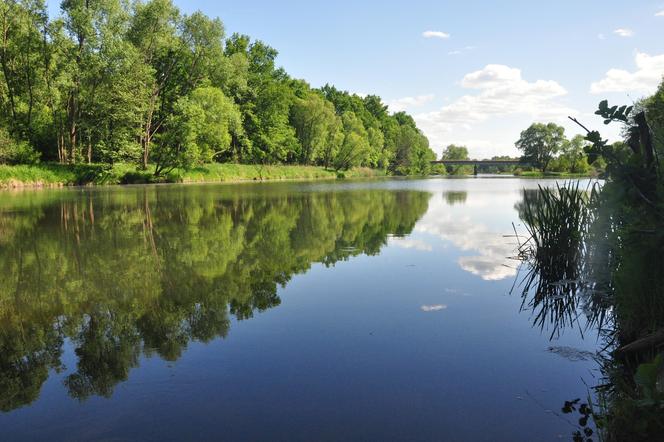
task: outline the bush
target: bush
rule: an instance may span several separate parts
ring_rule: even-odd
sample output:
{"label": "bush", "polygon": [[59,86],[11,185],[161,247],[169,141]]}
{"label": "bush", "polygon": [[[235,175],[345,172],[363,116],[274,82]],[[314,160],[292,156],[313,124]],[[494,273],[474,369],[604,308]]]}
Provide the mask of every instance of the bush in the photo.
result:
{"label": "bush", "polygon": [[33,164],[39,162],[39,153],[34,150],[27,142],[14,140],[5,129],[0,128],[0,164],[8,164],[12,165],[19,164]]}
{"label": "bush", "polygon": [[150,172],[142,171],[129,171],[124,174],[120,179],[120,184],[148,184],[152,182],[152,175]]}

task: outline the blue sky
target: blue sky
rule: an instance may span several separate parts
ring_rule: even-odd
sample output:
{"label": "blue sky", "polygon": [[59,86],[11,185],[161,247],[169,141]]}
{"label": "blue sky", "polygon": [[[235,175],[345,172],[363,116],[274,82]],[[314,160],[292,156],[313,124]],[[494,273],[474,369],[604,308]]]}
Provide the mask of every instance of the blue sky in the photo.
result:
{"label": "blue sky", "polygon": [[[280,52],[278,61],[292,76],[305,79],[315,87],[328,83],[359,94],[378,94],[396,110],[406,110],[414,116],[438,153],[449,143],[466,144],[474,158],[516,153],[513,144],[521,131],[534,121],[552,121],[565,125],[569,137],[578,131],[565,120],[570,113],[614,139],[618,128],[605,128],[593,114],[598,102],[605,97],[615,104],[627,104],[653,91],[664,72],[664,0],[544,1],[384,1],[366,2],[342,0],[330,1],[174,1],[185,12],[199,10],[223,20],[227,33],[240,32],[265,41]],[[57,10],[57,2],[52,2],[51,11]]]}

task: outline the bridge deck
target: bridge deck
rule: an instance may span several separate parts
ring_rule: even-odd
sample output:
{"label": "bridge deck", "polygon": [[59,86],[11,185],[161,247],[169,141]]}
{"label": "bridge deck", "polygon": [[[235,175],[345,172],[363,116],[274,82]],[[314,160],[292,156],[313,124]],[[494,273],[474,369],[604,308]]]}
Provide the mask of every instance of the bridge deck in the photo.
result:
{"label": "bridge deck", "polygon": [[437,160],[430,163],[435,164],[458,165],[498,166],[508,166],[512,165],[529,166],[529,163],[518,160]]}

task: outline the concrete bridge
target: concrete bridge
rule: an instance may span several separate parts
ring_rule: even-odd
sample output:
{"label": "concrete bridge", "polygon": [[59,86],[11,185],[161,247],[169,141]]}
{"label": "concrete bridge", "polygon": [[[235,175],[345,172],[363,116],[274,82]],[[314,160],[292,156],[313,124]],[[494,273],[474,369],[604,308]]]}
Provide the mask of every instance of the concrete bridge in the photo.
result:
{"label": "concrete bridge", "polygon": [[478,166],[531,166],[531,163],[526,162],[519,160],[437,160],[430,163],[433,164],[455,165],[464,166],[473,166],[474,170],[474,175],[478,175]]}

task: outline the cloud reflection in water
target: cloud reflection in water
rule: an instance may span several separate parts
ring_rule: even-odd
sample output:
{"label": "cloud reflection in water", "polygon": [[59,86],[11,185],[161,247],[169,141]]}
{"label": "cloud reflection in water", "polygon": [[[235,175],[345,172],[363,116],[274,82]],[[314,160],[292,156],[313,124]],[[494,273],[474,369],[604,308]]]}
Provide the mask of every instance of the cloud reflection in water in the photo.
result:
{"label": "cloud reflection in water", "polygon": [[[482,198],[484,194],[473,193],[459,203],[461,198],[456,198],[454,206],[449,203],[449,198],[431,198],[429,210],[416,226],[415,231],[421,233],[433,235],[451,244],[463,252],[473,252],[468,255],[459,257],[458,264],[464,270],[478,276],[487,281],[495,281],[515,276],[517,271],[513,261],[509,257],[514,255],[517,244],[513,238],[504,236],[509,231],[503,231],[487,226],[493,221],[486,218],[486,214],[492,214],[491,206],[499,204],[501,208],[513,206],[515,202],[513,194],[509,193],[502,195],[491,194],[490,199]],[[473,210],[479,207],[483,207],[481,211]],[[477,219],[482,214],[483,219]]]}

